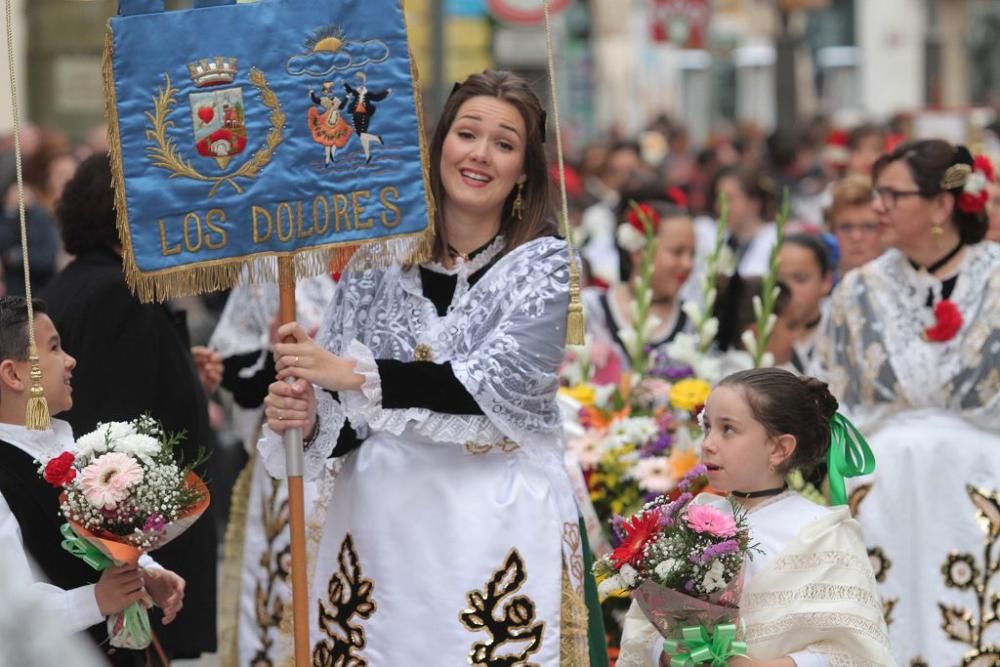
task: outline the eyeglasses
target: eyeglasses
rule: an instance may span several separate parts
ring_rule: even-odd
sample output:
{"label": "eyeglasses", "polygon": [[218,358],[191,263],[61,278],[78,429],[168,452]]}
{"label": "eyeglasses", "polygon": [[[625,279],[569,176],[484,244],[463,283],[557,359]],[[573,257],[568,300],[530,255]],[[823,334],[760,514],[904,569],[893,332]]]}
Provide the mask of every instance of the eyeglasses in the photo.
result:
{"label": "eyeglasses", "polygon": [[896,206],[900,197],[913,196],[923,196],[919,190],[899,190],[886,186],[873,188],[872,193],[872,197],[873,201],[879,201],[886,210],[893,210]]}
{"label": "eyeglasses", "polygon": [[836,233],[850,236],[859,233],[863,235],[874,235],[880,232],[880,226],[878,222],[862,222],[857,224],[851,223],[840,223],[835,226]]}

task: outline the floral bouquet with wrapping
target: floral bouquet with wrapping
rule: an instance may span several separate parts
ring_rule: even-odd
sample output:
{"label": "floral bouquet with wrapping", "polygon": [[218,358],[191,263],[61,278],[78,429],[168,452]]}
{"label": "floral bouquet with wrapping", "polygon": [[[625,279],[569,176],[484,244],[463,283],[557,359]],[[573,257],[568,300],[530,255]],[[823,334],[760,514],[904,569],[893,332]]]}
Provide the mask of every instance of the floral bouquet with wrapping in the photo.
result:
{"label": "floral bouquet with wrapping", "polygon": [[737,510],[724,498],[703,494],[695,496],[689,491],[705,474],[704,466],[698,464],[681,483],[682,494],[674,500],[662,497],[646,504],[639,513],[627,519],[617,518],[614,525],[620,542],[612,553],[595,563],[594,572],[599,582],[599,591],[605,594],[622,589],[627,590],[665,640],[664,650],[671,656],[671,664],[680,666],[706,664],[721,667],[727,664],[729,657],[746,654],[745,642],[738,640],[738,608],[744,562],[755,548],[751,543],[745,513]]}
{"label": "floral bouquet with wrapping", "polygon": [[[63,548],[80,558],[96,570],[127,564],[135,565],[142,554],[162,546],[180,535],[198,519],[208,506],[210,499],[205,483],[192,471],[204,458],[182,467],[174,458],[174,449],[184,436],[166,434],[159,423],[150,417],[144,416],[132,421],[100,424],[96,430],[79,438],[73,452],[65,452],[47,462],[39,471],[46,481],[61,490],[61,510],[68,523],[62,526]],[[152,637],[146,608],[139,602],[108,618],[108,628],[111,644],[119,648],[142,649],[149,645]]]}

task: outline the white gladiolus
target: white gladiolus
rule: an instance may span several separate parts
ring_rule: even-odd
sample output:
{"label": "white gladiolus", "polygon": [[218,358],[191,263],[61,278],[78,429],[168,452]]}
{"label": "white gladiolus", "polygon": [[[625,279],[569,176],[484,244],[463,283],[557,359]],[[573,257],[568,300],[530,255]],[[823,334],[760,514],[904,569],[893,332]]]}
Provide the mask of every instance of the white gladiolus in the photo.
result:
{"label": "white gladiolus", "polygon": [[713,307],[714,307],[718,292],[716,287],[711,287],[708,291],[705,298],[705,306],[706,312],[710,312]]}
{"label": "white gladiolus", "polygon": [[620,339],[628,351],[634,351],[638,339],[636,331],[631,328],[623,328],[618,330],[618,335]]}
{"label": "white gladiolus", "polygon": [[751,329],[746,329],[741,335],[741,340],[747,352],[752,356],[756,354],[758,343],[756,337]]}
{"label": "white gladiolus", "polygon": [[762,356],[761,361],[761,367],[770,367],[774,366],[775,360],[773,354],[769,352],[765,352]]}
{"label": "white gladiolus", "polygon": [[773,313],[768,316],[765,326],[765,335],[770,335],[773,331],[776,324],[777,319],[777,315]]}
{"label": "white gladiolus", "polygon": [[752,298],[752,302],[753,312],[755,320],[759,320],[761,318],[763,307],[761,299],[759,295],[754,295]]}
{"label": "white gladiolus", "polygon": [[647,318],[643,328],[643,335],[647,340],[652,337],[653,334],[656,330],[664,321],[656,315],[650,314]]}
{"label": "white gladiolus", "polygon": [[685,333],[680,333],[668,345],[666,349],[667,354],[670,358],[682,363],[693,365],[698,362],[701,355],[698,354],[697,343],[697,339],[693,334]]}
{"label": "white gladiolus", "polygon": [[700,322],[702,318],[702,311],[699,305],[693,301],[689,301],[682,304],[682,310],[687,316],[690,319],[694,322]]}
{"label": "white gladiolus", "polygon": [[714,339],[718,332],[719,324],[718,319],[713,317],[708,319],[703,325],[700,337],[700,341],[702,345],[706,345]]}

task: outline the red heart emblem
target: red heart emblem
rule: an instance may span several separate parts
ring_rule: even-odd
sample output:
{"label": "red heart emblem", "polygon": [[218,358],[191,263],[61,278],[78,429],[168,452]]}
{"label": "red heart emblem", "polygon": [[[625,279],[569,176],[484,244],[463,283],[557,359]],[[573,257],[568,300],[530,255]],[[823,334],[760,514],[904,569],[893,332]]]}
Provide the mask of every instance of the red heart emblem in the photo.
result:
{"label": "red heart emblem", "polygon": [[203,123],[207,124],[213,120],[215,113],[213,108],[207,106],[205,107],[200,107],[198,110],[198,116]]}

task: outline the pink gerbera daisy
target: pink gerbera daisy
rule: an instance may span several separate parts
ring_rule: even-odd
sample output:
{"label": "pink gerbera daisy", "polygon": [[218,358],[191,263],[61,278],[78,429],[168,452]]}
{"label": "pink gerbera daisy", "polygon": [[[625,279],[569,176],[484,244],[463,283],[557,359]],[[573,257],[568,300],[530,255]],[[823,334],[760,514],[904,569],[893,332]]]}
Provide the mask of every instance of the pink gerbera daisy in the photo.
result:
{"label": "pink gerbera daisy", "polygon": [[134,459],[123,453],[111,452],[97,458],[81,472],[80,482],[86,499],[96,508],[112,509],[128,496],[128,490],[143,479],[143,470]]}

